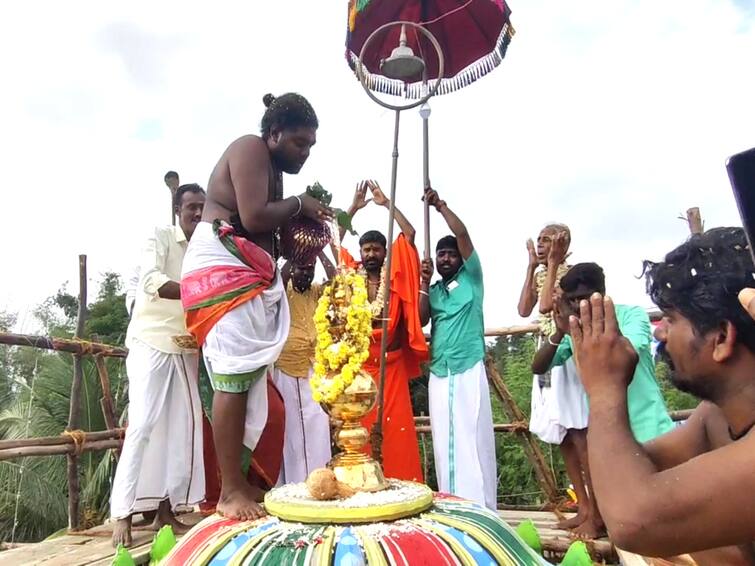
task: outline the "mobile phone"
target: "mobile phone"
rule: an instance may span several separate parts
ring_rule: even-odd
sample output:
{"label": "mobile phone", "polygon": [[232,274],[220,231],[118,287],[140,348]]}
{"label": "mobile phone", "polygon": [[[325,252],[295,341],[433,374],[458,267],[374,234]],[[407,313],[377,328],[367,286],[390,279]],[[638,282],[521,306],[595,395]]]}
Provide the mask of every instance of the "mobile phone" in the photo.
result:
{"label": "mobile phone", "polygon": [[755,264],[755,252],[753,245],[755,238],[755,147],[732,156],[727,160],[726,167],[749,246],[751,255]]}

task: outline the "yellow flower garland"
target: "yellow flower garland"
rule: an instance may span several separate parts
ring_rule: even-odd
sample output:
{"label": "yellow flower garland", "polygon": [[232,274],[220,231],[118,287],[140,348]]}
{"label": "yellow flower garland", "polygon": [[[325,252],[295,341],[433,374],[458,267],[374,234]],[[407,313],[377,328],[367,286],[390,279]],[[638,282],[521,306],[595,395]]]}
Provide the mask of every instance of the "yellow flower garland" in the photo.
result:
{"label": "yellow flower garland", "polygon": [[315,402],[332,403],[351,383],[368,357],[372,330],[372,317],[365,280],[352,270],[341,270],[334,278],[331,284],[326,286],[318,303],[314,318],[317,335],[314,369],[310,384]]}

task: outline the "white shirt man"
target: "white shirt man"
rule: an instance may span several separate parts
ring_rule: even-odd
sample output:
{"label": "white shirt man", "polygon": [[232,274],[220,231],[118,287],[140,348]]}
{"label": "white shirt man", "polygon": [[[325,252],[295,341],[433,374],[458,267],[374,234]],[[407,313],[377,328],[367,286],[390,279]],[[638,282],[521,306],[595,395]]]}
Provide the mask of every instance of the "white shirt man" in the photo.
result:
{"label": "white shirt man", "polygon": [[157,509],[156,526],[170,524],[180,532],[185,526],[175,520],[173,513],[177,508],[192,506],[204,499],[205,485],[202,446],[202,411],[198,388],[198,354],[195,343],[187,331],[180,296],[180,276],[188,241],[200,219],[204,201],[204,191],[197,185],[183,185],[176,194],[179,225],[156,228],[143,249],[138,270],[141,275],[136,286],[133,311],[127,334],[126,342],[129,352],[126,362],[129,384],[128,426],[122,453],[116,472],[111,499],[111,517],[117,521],[113,536],[114,544],[131,542],[130,528],[132,514]]}

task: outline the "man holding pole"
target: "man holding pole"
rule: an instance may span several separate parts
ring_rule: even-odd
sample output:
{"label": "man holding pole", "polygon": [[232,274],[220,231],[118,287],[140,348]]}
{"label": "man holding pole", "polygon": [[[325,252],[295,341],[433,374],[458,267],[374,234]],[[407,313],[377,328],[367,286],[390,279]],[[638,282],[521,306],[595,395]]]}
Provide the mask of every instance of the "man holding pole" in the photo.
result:
{"label": "man holding pole", "polygon": [[488,380],[484,362],[485,353],[483,309],[484,288],[481,264],[466,227],[433,189],[427,189],[424,198],[426,204],[435,208],[443,217],[453,234],[440,239],[436,247],[436,263],[441,280],[430,286],[433,273],[433,261],[425,258],[422,263],[420,297],[420,318],[423,326],[432,320],[432,336],[429,387],[429,399],[435,463],[439,491],[449,493],[472,500],[491,509],[496,509],[496,469],[495,446]]}

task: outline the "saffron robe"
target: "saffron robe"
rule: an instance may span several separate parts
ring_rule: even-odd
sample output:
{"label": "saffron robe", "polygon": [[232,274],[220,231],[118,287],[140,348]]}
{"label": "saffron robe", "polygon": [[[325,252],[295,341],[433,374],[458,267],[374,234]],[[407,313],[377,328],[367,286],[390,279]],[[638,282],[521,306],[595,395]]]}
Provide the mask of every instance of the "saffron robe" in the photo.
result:
{"label": "saffron robe", "polygon": [[[391,290],[389,305],[388,338],[389,347],[398,340],[400,344],[398,349],[387,352],[386,361],[382,441],[383,470],[386,477],[421,482],[423,477],[416,431],[409,390],[409,381],[423,374],[420,364],[428,360],[428,348],[419,319],[419,255],[414,245],[401,234],[393,244],[390,280]],[[370,355],[363,367],[379,385],[382,327],[373,328],[370,349]],[[360,264],[345,249],[341,248],[341,261],[351,268],[358,268]],[[361,422],[370,431],[377,420],[377,405]],[[372,451],[369,443],[365,450]]]}

